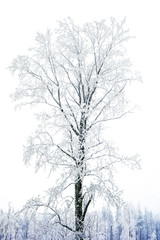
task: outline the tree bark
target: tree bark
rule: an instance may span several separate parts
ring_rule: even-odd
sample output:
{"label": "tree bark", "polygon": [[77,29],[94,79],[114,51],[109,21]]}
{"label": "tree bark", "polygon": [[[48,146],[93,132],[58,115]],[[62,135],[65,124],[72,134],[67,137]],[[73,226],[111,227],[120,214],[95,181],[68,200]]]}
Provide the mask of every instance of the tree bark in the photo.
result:
{"label": "tree bark", "polygon": [[81,115],[80,125],[79,144],[79,159],[77,163],[77,177],[75,185],[75,224],[76,236],[76,240],[83,240],[84,238],[84,226],[83,207],[83,178],[84,166],[85,152],[85,148],[84,146],[85,140],[86,124],[85,115],[83,111]]}
{"label": "tree bark", "polygon": [[79,175],[79,177],[75,185],[75,224],[76,236],[76,240],[83,240],[83,236],[84,224],[82,219],[83,213],[83,204],[82,187],[82,180]]}

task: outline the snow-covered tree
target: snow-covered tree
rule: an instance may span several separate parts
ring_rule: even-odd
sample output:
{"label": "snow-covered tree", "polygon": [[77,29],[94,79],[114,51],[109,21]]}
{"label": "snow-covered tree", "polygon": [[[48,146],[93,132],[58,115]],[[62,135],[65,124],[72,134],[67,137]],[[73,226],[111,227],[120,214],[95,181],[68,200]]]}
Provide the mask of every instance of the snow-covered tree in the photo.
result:
{"label": "snow-covered tree", "polygon": [[159,223],[158,218],[155,223],[157,225],[155,226],[156,232],[156,240],[160,240],[160,221]]}
{"label": "snow-covered tree", "polygon": [[139,206],[137,212],[136,227],[136,239],[139,240],[143,240],[144,230],[144,217],[142,212]]}
{"label": "snow-covered tree", "polygon": [[[56,177],[58,175],[56,186],[48,190],[46,198],[42,198],[33,199],[27,203],[26,207],[34,209],[42,206],[48,208],[53,215],[56,223],[75,233],[77,240],[84,239],[85,220],[90,204],[96,200],[98,196],[103,196],[112,203],[119,204],[121,198],[120,193],[114,182],[114,171],[116,164],[125,164],[135,167],[139,166],[139,159],[135,156],[129,157],[120,155],[111,143],[101,137],[107,122],[113,120],[121,118],[129,112],[127,100],[125,94],[128,85],[137,78],[136,74],[131,74],[131,66],[126,54],[125,43],[130,38],[128,30],[126,29],[124,20],[118,23],[115,19],[111,18],[110,23],[103,20],[99,22],[88,23],[83,26],[76,25],[71,19],[67,19],[60,22],[54,34],[49,30],[44,34],[38,33],[36,37],[36,46],[29,51],[27,55],[18,56],[11,64],[10,69],[13,73],[17,71],[20,79],[20,84],[17,88],[13,97],[16,100],[21,100],[19,105],[24,105],[28,104],[41,106],[39,116],[41,123],[34,136],[29,137],[28,144],[24,151],[24,159],[25,163],[35,160],[35,166],[37,170],[44,166],[50,166],[51,171],[57,171]],[[69,226],[63,218],[65,207],[72,215],[72,221],[69,220]]]}
{"label": "snow-covered tree", "polygon": [[149,239],[154,239],[156,234],[155,231],[156,233],[155,225],[153,217],[152,212],[147,210],[148,209],[145,209],[144,218],[144,239],[148,240]]}
{"label": "snow-covered tree", "polygon": [[122,208],[117,207],[116,212],[115,219],[116,225],[115,234],[115,238],[116,240],[120,240],[120,239],[122,232],[123,226],[122,222],[123,224],[123,219]]}
{"label": "snow-covered tree", "polygon": [[125,204],[122,209],[118,208],[117,210],[115,220],[116,220],[116,224],[115,239],[118,240],[138,240],[136,237],[136,212],[134,208],[131,204],[127,203],[129,204]]}

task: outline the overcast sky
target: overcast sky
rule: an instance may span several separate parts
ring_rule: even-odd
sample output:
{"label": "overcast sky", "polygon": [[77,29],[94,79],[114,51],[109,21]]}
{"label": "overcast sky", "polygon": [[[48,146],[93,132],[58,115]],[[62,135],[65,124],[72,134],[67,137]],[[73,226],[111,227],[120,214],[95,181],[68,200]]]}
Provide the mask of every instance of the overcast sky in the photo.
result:
{"label": "overcast sky", "polygon": [[160,212],[159,206],[160,198],[160,153],[159,149],[160,127],[160,111],[159,107],[160,99],[160,73],[159,69],[160,43],[160,18],[158,1],[136,0],[103,0],[83,0],[79,1],[73,0],[31,0],[6,0],[0,2],[0,77],[1,81],[0,88],[0,147],[1,151],[0,158],[0,208],[7,208],[8,202],[12,202],[12,206],[19,207],[29,198],[43,192],[44,189],[52,185],[52,179],[55,177],[47,178],[47,174],[42,171],[38,174],[34,174],[34,169],[32,166],[28,168],[23,164],[23,146],[27,138],[36,127],[36,123],[34,119],[33,112],[25,109],[21,111],[15,111],[14,104],[9,97],[16,86],[17,81],[6,69],[11,62],[13,58],[20,54],[25,54],[28,48],[33,47],[36,31],[44,32],[48,28],[54,29],[55,21],[69,16],[79,23],[113,17],[120,19],[127,17],[126,23],[130,30],[131,34],[137,36],[129,45],[129,54],[135,68],[141,72],[143,83],[135,83],[128,94],[132,104],[139,105],[135,113],[130,115],[119,121],[110,125],[111,129],[107,129],[108,133],[123,152],[131,154],[137,153],[141,156],[142,162],[142,171],[132,171],[127,169],[120,171],[117,177],[118,183],[123,190],[125,199],[134,203],[140,203],[142,207],[146,205],[147,207],[155,212]]}

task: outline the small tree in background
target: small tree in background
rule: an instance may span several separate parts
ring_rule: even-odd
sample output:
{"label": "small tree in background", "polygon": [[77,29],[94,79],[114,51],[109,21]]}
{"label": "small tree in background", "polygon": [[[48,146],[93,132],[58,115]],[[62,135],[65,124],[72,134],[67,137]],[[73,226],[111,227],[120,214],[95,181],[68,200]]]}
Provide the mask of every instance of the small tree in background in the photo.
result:
{"label": "small tree in background", "polygon": [[[125,96],[126,86],[138,77],[132,75],[130,71],[130,62],[125,56],[125,51],[124,44],[130,38],[128,32],[125,28],[125,21],[118,23],[115,19],[111,18],[110,24],[104,21],[88,23],[81,27],[77,25],[70,19],[59,22],[59,26],[53,35],[49,30],[44,34],[38,33],[36,37],[36,46],[29,51],[27,55],[19,56],[13,61],[9,69],[13,72],[18,72],[20,80],[20,84],[13,96],[15,100],[21,100],[19,105],[41,105],[39,117],[42,122],[34,136],[29,137],[28,144],[25,148],[24,153],[24,159],[25,163],[35,160],[35,166],[37,170],[44,166],[50,166],[51,170],[57,172],[56,176],[58,175],[56,186],[48,190],[47,195],[45,199],[38,198],[30,200],[25,207],[35,209],[42,206],[49,209],[53,214],[55,221],[70,231],[74,232],[77,240],[83,240],[85,235],[85,220],[90,204],[94,202],[98,196],[102,196],[113,203],[120,204],[120,193],[114,182],[114,171],[116,164],[126,164],[132,167],[139,167],[139,159],[135,156],[130,157],[124,156],[120,156],[114,146],[102,138],[102,133],[108,121],[122,118],[129,111],[127,107],[127,100]],[[74,216],[74,221],[66,220],[62,218],[66,210]]]}

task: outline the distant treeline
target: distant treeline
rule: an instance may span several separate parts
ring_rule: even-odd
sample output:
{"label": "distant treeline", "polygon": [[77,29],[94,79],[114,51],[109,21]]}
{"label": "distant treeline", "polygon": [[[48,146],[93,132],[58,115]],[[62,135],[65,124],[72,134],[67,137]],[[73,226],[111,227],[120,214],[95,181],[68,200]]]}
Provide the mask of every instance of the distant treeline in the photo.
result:
{"label": "distant treeline", "polygon": [[[139,206],[136,210],[131,204],[127,204],[121,208],[113,209],[111,210],[110,206],[108,205],[104,207],[99,211],[90,212],[85,222],[85,226],[84,239],[89,240],[160,240],[160,215],[154,215],[146,209],[142,210]],[[75,240],[74,232],[65,227],[65,224],[72,226],[74,226],[73,219],[66,214],[66,222],[60,224],[53,214],[49,213],[48,211],[42,212],[27,213],[25,212],[16,212],[10,207],[7,213],[0,209],[0,240]],[[65,211],[63,208],[63,212],[65,216]]]}

